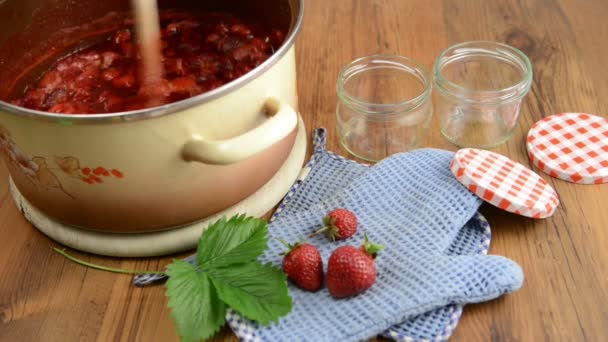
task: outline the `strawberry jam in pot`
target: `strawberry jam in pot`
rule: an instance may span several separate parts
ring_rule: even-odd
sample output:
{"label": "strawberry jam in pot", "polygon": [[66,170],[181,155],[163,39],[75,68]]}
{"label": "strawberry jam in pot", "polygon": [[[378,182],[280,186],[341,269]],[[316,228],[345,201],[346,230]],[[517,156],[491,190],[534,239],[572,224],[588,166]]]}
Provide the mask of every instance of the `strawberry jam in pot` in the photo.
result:
{"label": "strawberry jam in pot", "polygon": [[143,86],[139,80],[139,65],[141,58],[136,43],[136,36],[132,26],[126,26],[112,33],[100,42],[67,55],[55,63],[11,102],[16,105],[32,109],[54,113],[73,114],[93,114],[128,111],[151,107],[150,97],[154,99],[154,105],[165,104],[188,98],[217,88],[245,74],[266,60],[283,43],[285,32],[278,29],[270,29],[231,14],[214,12],[190,14],[160,13],[162,61],[164,74],[160,82]]}

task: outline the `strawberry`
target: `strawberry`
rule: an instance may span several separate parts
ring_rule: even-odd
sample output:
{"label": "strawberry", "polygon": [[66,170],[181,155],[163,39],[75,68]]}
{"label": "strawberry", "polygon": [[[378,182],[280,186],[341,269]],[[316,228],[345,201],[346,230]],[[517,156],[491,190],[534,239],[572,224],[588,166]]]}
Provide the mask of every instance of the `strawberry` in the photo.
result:
{"label": "strawberry", "polygon": [[294,245],[288,244],[286,241],[278,240],[288,248],[282,263],[283,270],[287,275],[289,279],[299,287],[305,290],[314,292],[318,290],[322,287],[323,279],[323,265],[321,256],[319,250],[311,244],[299,242]]}
{"label": "strawberry", "polygon": [[358,221],[355,214],[347,209],[340,208],[332,211],[323,219],[325,226],[311,234],[310,237],[316,235],[322,232],[326,232],[327,236],[333,241],[347,239],[356,233],[358,225]]}
{"label": "strawberry", "polygon": [[359,249],[353,246],[343,246],[336,249],[329,258],[327,270],[327,277],[326,281],[328,290],[333,297],[338,299],[353,296],[361,293],[367,290],[375,283],[376,277],[376,270],[374,260],[377,253],[383,246],[375,244],[369,242],[366,235],[364,243]]}

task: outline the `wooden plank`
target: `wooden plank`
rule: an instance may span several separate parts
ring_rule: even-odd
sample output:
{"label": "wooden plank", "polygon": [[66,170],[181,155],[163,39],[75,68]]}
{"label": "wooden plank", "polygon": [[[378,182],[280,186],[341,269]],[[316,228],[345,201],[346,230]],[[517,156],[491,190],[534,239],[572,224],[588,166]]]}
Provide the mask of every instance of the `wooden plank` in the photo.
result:
{"label": "wooden plank", "polygon": [[[604,306],[591,304],[600,298],[604,301],[607,297],[601,279],[607,270],[606,257],[599,257],[604,254],[606,234],[601,227],[608,219],[605,210],[600,209],[601,198],[608,194],[606,186],[581,186],[553,179],[542,174],[556,189],[563,204],[554,216],[547,220],[532,220],[516,217],[488,207],[483,211],[490,220],[493,231],[492,253],[504,255],[520,263],[526,275],[524,288],[515,294],[490,303],[466,307],[464,318],[454,336],[455,340],[469,340],[471,332],[475,331],[476,340],[549,340],[599,340],[606,336],[605,325],[608,312]],[[574,29],[571,16],[595,11],[596,16],[605,16],[608,11],[601,1],[586,1],[579,9],[580,2],[571,2],[568,9],[553,1],[443,1],[446,9],[444,13],[450,43],[471,40],[498,40],[518,47],[530,57],[535,73],[532,89],[525,102],[519,126],[509,143],[496,150],[530,166],[523,141],[531,125],[542,117],[565,111],[585,111],[593,113],[606,113],[606,106],[598,101],[601,93],[593,85],[607,81],[598,79],[607,66],[596,63],[590,68],[583,61],[595,61],[591,51],[597,51],[597,35],[586,30]],[[600,21],[596,17],[595,26],[602,32]]]}

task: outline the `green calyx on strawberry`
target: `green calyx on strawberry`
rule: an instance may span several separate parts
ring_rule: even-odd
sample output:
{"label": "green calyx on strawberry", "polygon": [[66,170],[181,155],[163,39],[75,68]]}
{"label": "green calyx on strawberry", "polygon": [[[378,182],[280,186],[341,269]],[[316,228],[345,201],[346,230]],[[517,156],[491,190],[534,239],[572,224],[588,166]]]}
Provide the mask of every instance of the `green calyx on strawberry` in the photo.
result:
{"label": "green calyx on strawberry", "polygon": [[284,256],[282,264],[283,270],[291,281],[297,286],[305,290],[313,292],[318,290],[322,287],[323,281],[323,265],[321,256],[319,250],[314,246],[308,243],[302,242],[298,242],[294,244],[290,244],[280,239],[276,239],[289,249],[283,254]]}
{"label": "green calyx on strawberry", "polygon": [[363,252],[370,256],[374,260],[377,256],[378,252],[384,248],[384,246],[382,245],[373,243],[369,241],[367,234],[364,235],[364,240],[363,244],[360,248]]}
{"label": "green calyx on strawberry", "polygon": [[340,208],[331,211],[323,220],[324,226],[310,235],[311,237],[320,233],[325,232],[328,237],[333,241],[347,239],[356,233],[358,225],[358,221],[356,215],[352,212],[344,208]]}
{"label": "green calyx on strawberry", "polygon": [[343,246],[338,248],[333,252],[328,261],[326,284],[331,295],[335,298],[344,298],[356,295],[366,291],[375,283],[376,277],[376,271],[374,259],[378,252],[383,246],[369,242],[366,235],[363,245],[359,248],[351,246]]}

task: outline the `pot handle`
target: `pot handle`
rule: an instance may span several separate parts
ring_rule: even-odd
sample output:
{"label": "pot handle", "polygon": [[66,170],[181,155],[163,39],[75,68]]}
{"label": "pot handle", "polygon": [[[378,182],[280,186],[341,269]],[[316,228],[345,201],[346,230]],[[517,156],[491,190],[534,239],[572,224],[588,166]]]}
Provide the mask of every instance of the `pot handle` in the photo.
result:
{"label": "pot handle", "polygon": [[275,113],[264,122],[253,129],[239,136],[233,138],[222,140],[208,140],[199,136],[193,137],[186,142],[182,149],[182,156],[185,161],[195,161],[207,164],[222,165],[232,164],[246,159],[268,148],[281,140],[291,133],[296,126],[298,121],[298,116],[295,110],[287,103],[274,99],[270,99],[265,103],[265,107],[268,113]]}

